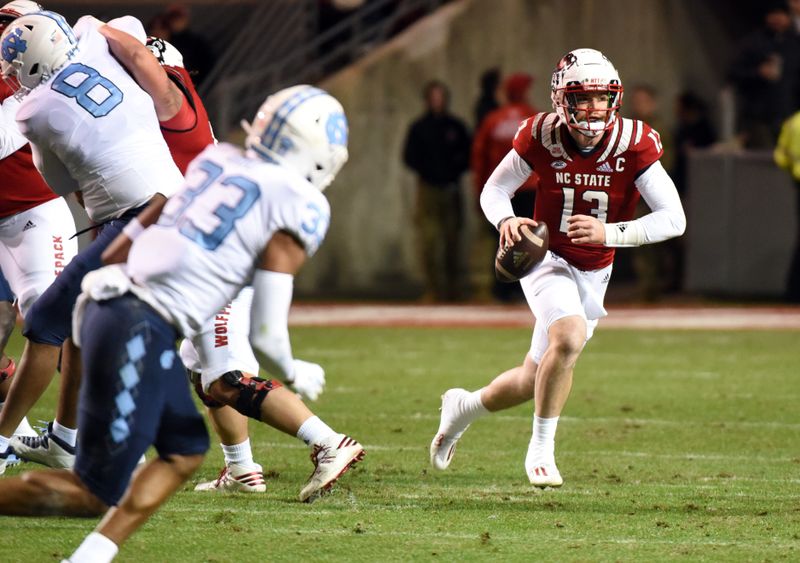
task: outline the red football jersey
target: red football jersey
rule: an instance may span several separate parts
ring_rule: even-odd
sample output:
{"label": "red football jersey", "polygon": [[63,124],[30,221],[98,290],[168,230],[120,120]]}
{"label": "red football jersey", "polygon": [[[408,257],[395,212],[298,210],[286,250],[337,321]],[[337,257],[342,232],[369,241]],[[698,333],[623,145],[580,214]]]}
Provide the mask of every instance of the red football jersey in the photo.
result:
{"label": "red football jersey", "polygon": [[[0,218],[8,217],[37,206],[58,197],[48,186],[33,164],[30,143],[26,145],[0,161],[0,177],[2,181],[3,191],[0,197]],[[4,100],[12,95],[12,91],[4,82],[0,80],[0,101]]]}
{"label": "red football jersey", "polygon": [[190,162],[208,145],[214,143],[214,139],[206,110],[196,90],[189,74],[183,67],[165,67],[168,75],[184,94],[185,103],[189,103],[194,113],[194,118],[189,125],[177,128],[171,128],[169,122],[161,123],[161,130],[173,158],[180,171],[184,174]]}
{"label": "red football jersey", "polygon": [[640,173],[660,158],[663,152],[660,138],[657,132],[641,121],[618,117],[596,148],[584,154],[574,144],[565,125],[560,125],[556,113],[537,113],[521,124],[514,141],[514,149],[530,165],[540,178],[533,219],[547,223],[550,235],[550,249],[576,267],[583,270],[596,270],[613,263],[615,249],[599,245],[573,244],[567,236],[567,219],[573,215],[593,215],[605,224],[632,220],[640,194],[633,183]]}

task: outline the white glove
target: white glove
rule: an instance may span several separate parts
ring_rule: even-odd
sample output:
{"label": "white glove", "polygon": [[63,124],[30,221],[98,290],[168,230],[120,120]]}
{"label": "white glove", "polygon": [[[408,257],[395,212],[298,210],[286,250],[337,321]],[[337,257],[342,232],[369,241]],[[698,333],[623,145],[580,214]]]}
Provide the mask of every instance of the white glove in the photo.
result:
{"label": "white glove", "polygon": [[325,383],[325,373],[323,368],[317,364],[296,359],[293,359],[293,375],[292,380],[287,382],[293,389],[305,399],[315,401],[322,394]]}

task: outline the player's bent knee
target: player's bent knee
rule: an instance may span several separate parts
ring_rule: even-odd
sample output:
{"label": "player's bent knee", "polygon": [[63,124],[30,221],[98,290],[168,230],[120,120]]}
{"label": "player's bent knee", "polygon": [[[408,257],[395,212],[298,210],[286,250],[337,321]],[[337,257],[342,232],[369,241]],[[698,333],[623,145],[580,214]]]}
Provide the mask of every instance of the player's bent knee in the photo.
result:
{"label": "player's bent knee", "polygon": [[552,348],[557,353],[564,358],[575,357],[580,354],[586,342],[587,329],[585,320],[579,317],[567,317],[558,321],[551,326],[548,332],[549,343],[548,348]]}
{"label": "player's bent knee", "polygon": [[270,391],[283,386],[277,380],[267,380],[257,377],[249,377],[244,375],[239,371],[232,371],[224,374],[209,387],[209,394],[214,400],[232,407],[240,413],[256,420],[261,420],[261,405]]}
{"label": "player's bent knee", "polygon": [[567,358],[574,357],[580,354],[585,344],[585,337],[572,334],[556,339],[551,343],[557,353],[561,356]]}
{"label": "player's bent knee", "polygon": [[51,311],[44,302],[47,300],[44,295],[31,304],[25,317],[24,327],[22,333],[30,342],[51,345],[60,347],[68,333],[57,312]]}

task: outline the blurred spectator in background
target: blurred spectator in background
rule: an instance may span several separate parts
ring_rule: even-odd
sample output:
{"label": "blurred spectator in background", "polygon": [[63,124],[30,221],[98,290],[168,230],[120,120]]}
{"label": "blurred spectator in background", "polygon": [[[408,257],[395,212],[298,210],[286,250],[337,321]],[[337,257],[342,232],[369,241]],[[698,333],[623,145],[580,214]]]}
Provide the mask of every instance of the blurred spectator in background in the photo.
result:
{"label": "blurred spectator in background", "polygon": [[500,69],[496,67],[487,70],[481,75],[480,82],[480,93],[474,109],[475,123],[476,130],[479,128],[484,118],[492,111],[499,108],[498,93],[501,77]]}
{"label": "blurred spectator in background", "polygon": [[[707,104],[698,96],[692,92],[686,90],[677,97],[675,107],[675,124],[673,135],[673,144],[674,148],[673,165],[670,174],[682,199],[686,208],[687,204],[685,200],[688,175],[688,161],[691,151],[712,146],[717,140],[717,135],[710,118]],[[684,270],[684,257],[685,251],[683,238],[676,238],[663,242],[664,269],[658,274],[663,276],[662,286],[665,292],[678,292],[682,290]]]}
{"label": "blurred spectator in background", "polygon": [[[522,121],[538,111],[529,103],[528,98],[533,79],[529,74],[515,73],[504,79],[502,89],[503,105],[487,114],[482,121],[476,132],[472,146],[470,163],[473,176],[476,205],[482,189],[492,172],[513,147],[513,139]],[[517,192],[512,200],[512,205],[517,216],[532,218],[535,199],[535,190],[539,180],[534,173]],[[493,280],[492,295],[503,302],[523,297],[519,283],[503,283]],[[497,230],[491,225],[481,222],[487,226],[485,231],[491,242],[491,254],[487,254],[486,267],[494,272],[493,258],[496,251],[498,236]]]}
{"label": "blurred spectator in background", "polygon": [[792,20],[792,26],[796,35],[800,35],[800,0],[788,0],[787,5],[790,16]]}
{"label": "blurred spectator in background", "polygon": [[704,148],[713,145],[717,140],[715,130],[710,118],[707,104],[698,96],[692,92],[686,91],[678,96],[675,107],[676,119],[673,137],[674,150],[673,167],[670,173],[680,194],[684,196],[687,179],[688,154],[695,148]]}
{"label": "blurred spectator in background", "polygon": [[[640,298],[646,301],[657,301],[667,289],[679,289],[680,279],[676,264],[682,262],[680,255],[682,251],[680,244],[665,245],[644,245],[623,253],[619,253],[615,265],[615,274],[619,278],[624,278],[626,273],[630,275],[631,266],[635,275]],[[630,117],[647,123],[659,133],[664,151],[661,161],[667,171],[671,168],[674,156],[672,149],[671,136],[659,112],[659,97],[655,88],[648,84],[637,84],[624,93],[625,106]],[[650,212],[648,206],[640,199],[636,212],[636,217],[640,217]]]}
{"label": "blurred spectator in background", "polygon": [[659,133],[662,145],[664,149],[664,156],[660,159],[666,170],[671,168],[673,159],[671,134],[664,121],[660,112],[660,102],[658,93],[654,86],[641,82],[626,90],[624,96],[625,107],[631,118],[644,121]]}
{"label": "blurred spectator in background", "polygon": [[794,251],[789,270],[785,295],[786,300],[792,303],[800,303],[800,112],[797,112],[784,123],[774,153],[775,162],[782,168],[790,173],[797,189],[796,199],[797,234]]}
{"label": "blurred spectator in background", "polygon": [[214,65],[215,57],[209,43],[205,38],[189,29],[191,18],[190,8],[186,5],[178,3],[168,6],[165,11],[155,16],[148,26],[148,34],[164,39],[173,45],[183,55],[185,68],[194,70],[193,81],[199,87],[209,74]]}
{"label": "blurred spectator in background", "polygon": [[467,127],[463,121],[449,113],[449,91],[441,81],[433,81],[426,85],[423,92],[426,108],[425,113],[411,124],[407,134],[403,156],[405,164],[418,175],[418,181],[415,220],[418,238],[418,248],[426,284],[424,301],[452,301],[466,298],[466,280],[463,275],[462,229],[464,221],[460,180],[469,163],[470,137]]}
{"label": "blurred spectator in background", "polygon": [[148,36],[160,38],[171,38],[171,33],[164,13],[160,12],[153,17],[147,24],[146,29]]}
{"label": "blurred spectator in background", "polygon": [[729,75],[736,91],[737,119],[737,133],[743,146],[747,148],[773,148],[782,123],[800,104],[798,97],[798,73],[800,69],[800,37],[793,26],[793,21],[784,2],[769,5],[765,14],[762,27],[744,38],[732,65]]}

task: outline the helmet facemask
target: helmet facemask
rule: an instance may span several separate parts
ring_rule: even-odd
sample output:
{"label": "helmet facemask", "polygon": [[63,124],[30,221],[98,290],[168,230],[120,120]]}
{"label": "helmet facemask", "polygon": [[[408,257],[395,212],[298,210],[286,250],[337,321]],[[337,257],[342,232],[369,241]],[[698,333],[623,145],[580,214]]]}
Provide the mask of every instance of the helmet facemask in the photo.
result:
{"label": "helmet facemask", "polygon": [[[617,112],[621,106],[622,88],[620,84],[600,84],[596,85],[572,84],[565,87],[561,98],[562,102],[560,106],[562,117],[568,126],[589,137],[596,137],[612,126]],[[598,95],[605,104],[598,104],[593,101]]]}

